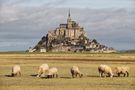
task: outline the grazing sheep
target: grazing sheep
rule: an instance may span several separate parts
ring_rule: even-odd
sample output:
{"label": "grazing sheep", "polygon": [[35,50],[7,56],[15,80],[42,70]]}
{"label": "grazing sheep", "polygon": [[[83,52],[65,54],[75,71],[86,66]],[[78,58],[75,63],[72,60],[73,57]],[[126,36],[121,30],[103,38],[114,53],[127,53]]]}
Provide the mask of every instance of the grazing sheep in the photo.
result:
{"label": "grazing sheep", "polygon": [[42,64],[39,68],[37,77],[40,77],[41,75],[45,75],[45,74],[49,69],[49,68],[48,64]]}
{"label": "grazing sheep", "polygon": [[113,77],[113,75],[111,67],[107,65],[100,65],[98,68],[98,70],[101,78],[102,77],[105,76],[102,74],[106,74],[110,76],[111,77]]}
{"label": "grazing sheep", "polygon": [[12,71],[11,76],[13,76],[13,77],[18,75],[21,76],[21,69],[19,65],[15,65],[12,67]]}
{"label": "grazing sheep", "polygon": [[128,78],[129,74],[129,67],[123,66],[119,66],[115,67],[113,72],[118,75],[119,78],[122,73],[124,77],[127,76]]}
{"label": "grazing sheep", "polygon": [[71,71],[71,73],[73,78],[77,77],[78,74],[80,78],[84,75],[83,74],[79,69],[77,66],[73,66],[70,71]]}
{"label": "grazing sheep", "polygon": [[55,67],[53,67],[49,69],[48,72],[47,77],[50,78],[54,78],[54,77],[58,78],[58,69]]}

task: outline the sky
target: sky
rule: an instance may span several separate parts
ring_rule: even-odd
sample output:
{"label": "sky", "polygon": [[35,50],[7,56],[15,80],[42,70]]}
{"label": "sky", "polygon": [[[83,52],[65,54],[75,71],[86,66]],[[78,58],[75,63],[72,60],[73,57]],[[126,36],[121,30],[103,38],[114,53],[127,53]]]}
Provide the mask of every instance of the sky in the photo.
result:
{"label": "sky", "polygon": [[26,50],[30,47],[34,47],[42,37],[46,35],[48,31],[53,30],[57,27],[58,27],[60,23],[66,23],[67,16],[69,8],[71,11],[71,15],[72,19],[79,23],[84,28],[86,32],[88,37],[91,39],[95,39],[102,44],[112,47],[118,50],[122,50],[135,49],[135,17],[135,0],[0,0],[0,51],[13,51]]}

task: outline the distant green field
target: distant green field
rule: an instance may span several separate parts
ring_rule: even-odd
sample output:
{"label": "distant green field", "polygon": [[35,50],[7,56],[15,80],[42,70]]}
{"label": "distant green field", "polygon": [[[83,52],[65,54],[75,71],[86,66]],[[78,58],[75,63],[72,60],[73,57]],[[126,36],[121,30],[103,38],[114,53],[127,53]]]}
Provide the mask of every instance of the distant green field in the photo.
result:
{"label": "distant green field", "polygon": [[[135,90],[135,55],[133,52],[132,54],[126,53],[103,54],[77,53],[29,53],[31,54],[19,52],[21,53],[6,53],[6,52],[0,54],[0,90],[76,90],[126,90]],[[97,67],[101,64],[106,64],[112,66],[117,66],[122,65],[129,66],[130,68],[130,72],[129,70],[130,76],[128,77],[118,77],[108,78],[110,77],[104,78],[100,78],[98,72]],[[46,63],[51,67],[57,67],[59,70],[59,78],[50,79],[40,78],[35,77],[35,74],[37,74],[38,66],[42,64]],[[71,78],[70,69],[73,65],[77,65],[84,74],[84,78]],[[20,64],[22,71],[22,76],[20,77],[9,77],[7,76],[11,74],[11,67],[16,64]]]}

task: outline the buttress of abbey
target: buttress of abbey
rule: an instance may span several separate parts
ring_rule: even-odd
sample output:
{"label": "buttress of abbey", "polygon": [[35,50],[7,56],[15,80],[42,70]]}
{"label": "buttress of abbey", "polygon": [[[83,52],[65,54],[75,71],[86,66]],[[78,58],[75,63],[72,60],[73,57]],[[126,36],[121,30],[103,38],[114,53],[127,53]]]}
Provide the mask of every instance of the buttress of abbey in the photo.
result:
{"label": "buttress of abbey", "polygon": [[78,39],[80,35],[82,35],[86,36],[86,34],[82,26],[81,28],[78,23],[77,23],[71,19],[70,10],[69,11],[67,20],[67,24],[60,24],[58,28],[55,28],[57,29],[53,31],[48,33],[49,40],[50,39],[54,39],[58,37],[59,36],[64,36],[66,38],[74,39]]}

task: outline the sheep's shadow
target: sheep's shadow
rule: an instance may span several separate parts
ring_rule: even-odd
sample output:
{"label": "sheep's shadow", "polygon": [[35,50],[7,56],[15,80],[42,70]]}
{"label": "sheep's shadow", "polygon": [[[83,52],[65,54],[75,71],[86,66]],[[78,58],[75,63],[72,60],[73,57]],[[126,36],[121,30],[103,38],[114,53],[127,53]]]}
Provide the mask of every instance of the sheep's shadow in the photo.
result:
{"label": "sheep's shadow", "polygon": [[[123,76],[119,76],[113,75],[113,77],[121,77]],[[108,77],[109,77],[109,76],[108,75]]]}
{"label": "sheep's shadow", "polygon": [[35,77],[39,74],[32,74],[29,76]]}
{"label": "sheep's shadow", "polygon": [[[52,79],[46,76],[48,75],[46,75],[44,76],[39,77],[37,78],[46,79]],[[32,74],[29,76],[36,77],[37,77],[38,74]]]}
{"label": "sheep's shadow", "polygon": [[5,77],[14,77],[11,75],[5,75]]}
{"label": "sheep's shadow", "polygon": [[60,78],[65,79],[73,79],[70,77],[58,77],[50,78],[46,76],[45,77],[41,77],[39,78],[46,79],[55,79],[53,78],[58,79]]}
{"label": "sheep's shadow", "polygon": [[61,77],[59,78],[68,79],[72,79],[72,77]]}
{"label": "sheep's shadow", "polygon": [[[54,78],[50,78],[46,76],[44,77],[39,77],[42,79],[54,79]],[[55,78],[55,79],[56,79],[57,78]]]}
{"label": "sheep's shadow", "polygon": [[[85,77],[99,77],[100,79],[100,76],[96,75],[88,75]],[[108,76],[102,76],[102,78],[109,77],[111,76],[106,75]],[[115,78],[119,77],[115,75],[112,77],[117,77]],[[120,77],[122,77],[121,75]]]}
{"label": "sheep's shadow", "polygon": [[88,75],[85,77],[98,77],[100,76],[94,75]]}

